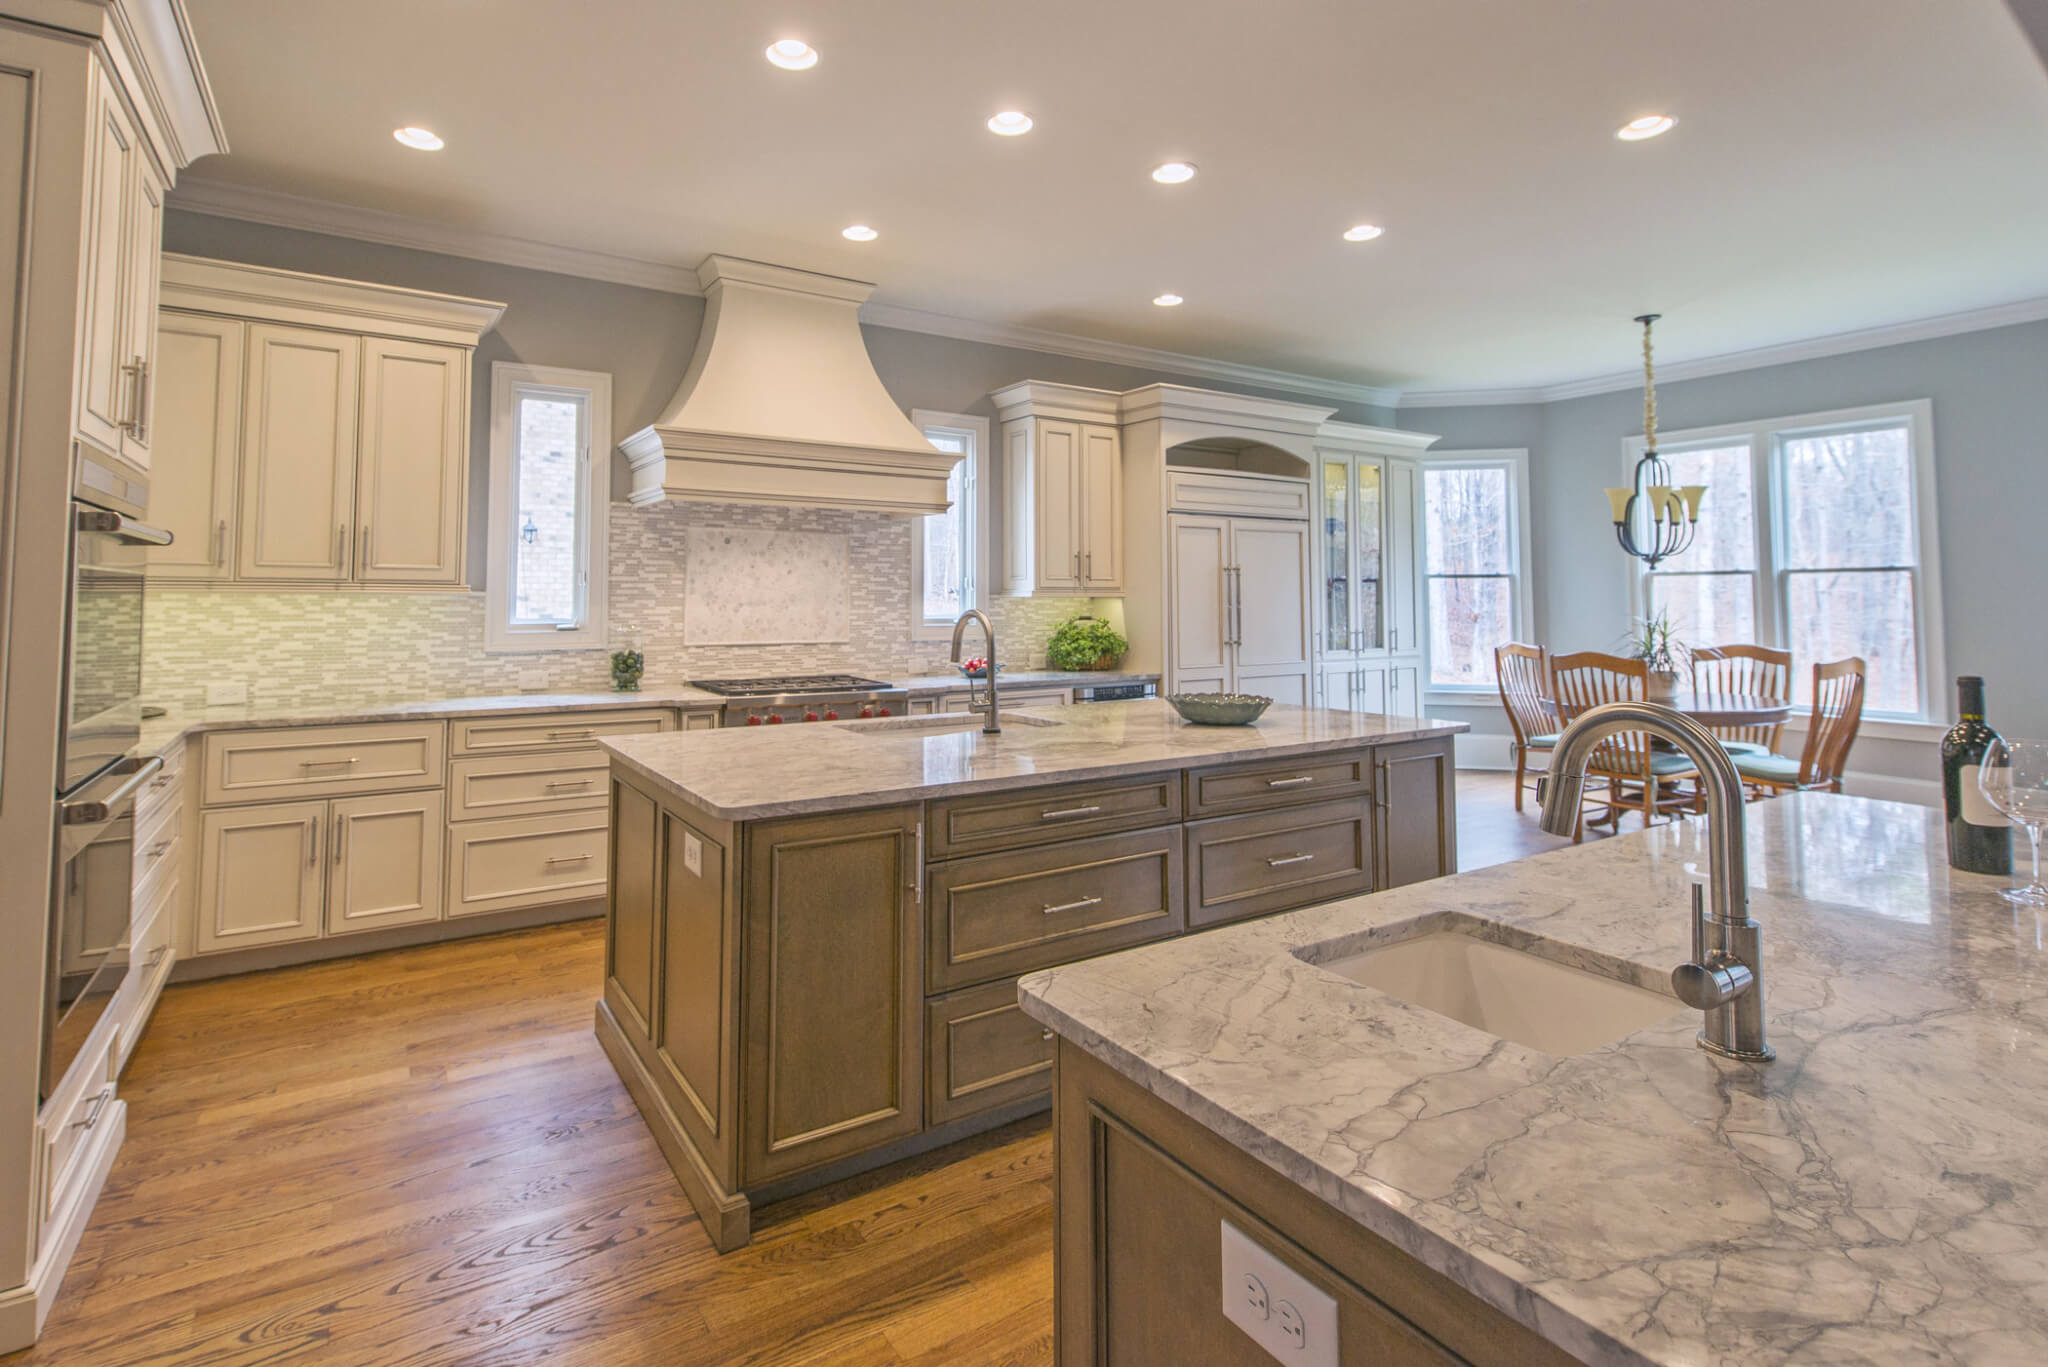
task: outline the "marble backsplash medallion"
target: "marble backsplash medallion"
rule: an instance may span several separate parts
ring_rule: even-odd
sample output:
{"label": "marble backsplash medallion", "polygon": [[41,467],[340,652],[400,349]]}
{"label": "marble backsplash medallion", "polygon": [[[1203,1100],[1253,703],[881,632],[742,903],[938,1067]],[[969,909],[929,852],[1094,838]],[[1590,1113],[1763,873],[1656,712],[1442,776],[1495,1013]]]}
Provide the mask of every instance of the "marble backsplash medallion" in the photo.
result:
{"label": "marble backsplash medallion", "polygon": [[735,645],[845,642],[849,638],[848,537],[839,533],[718,526],[686,527],[683,538],[686,589],[684,624],[687,645]]}
{"label": "marble backsplash medallion", "polygon": [[[911,522],[872,513],[740,505],[663,503],[644,508],[613,506],[608,560],[610,632],[620,642],[630,633],[647,658],[646,689],[675,686],[694,678],[793,672],[871,671],[885,677],[944,671],[948,643],[914,636],[910,616]],[[479,592],[443,593],[181,588],[152,586],[145,597],[145,700],[182,709],[203,706],[208,683],[247,683],[252,703],[267,706],[517,693],[522,673],[540,671],[549,691],[602,691],[609,687],[607,649],[487,655],[484,645],[485,596]],[[819,534],[845,540],[845,640],[825,644],[689,645],[686,545],[691,530],[711,528]],[[1047,636],[1060,621],[1092,607],[1089,600],[996,598],[988,604],[1007,660],[1020,669],[1042,662]]]}

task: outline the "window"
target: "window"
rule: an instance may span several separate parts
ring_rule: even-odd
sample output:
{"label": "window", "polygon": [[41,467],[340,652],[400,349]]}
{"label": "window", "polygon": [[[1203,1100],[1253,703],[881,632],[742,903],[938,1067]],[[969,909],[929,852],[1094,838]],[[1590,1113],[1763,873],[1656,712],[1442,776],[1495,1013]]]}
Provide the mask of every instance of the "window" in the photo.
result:
{"label": "window", "polygon": [[[1641,604],[1669,609],[1678,638],[1695,647],[1761,641],[1793,652],[1795,702],[1810,704],[1812,665],[1853,655],[1867,662],[1866,715],[1905,720],[1926,720],[1939,709],[1932,682],[1942,676],[1930,406],[1921,402],[1749,423],[1704,432],[1673,434],[1663,452],[1674,467],[1674,482],[1707,484],[1696,541],[1686,552],[1641,575]],[[1625,456],[1631,470],[1642,441],[1633,438]]]}
{"label": "window", "polygon": [[503,652],[603,648],[605,639],[605,534],[608,523],[609,449],[599,443],[610,435],[609,375],[498,362],[493,365],[487,648]]}
{"label": "window", "polygon": [[1426,458],[1423,471],[1426,607],[1429,624],[1430,688],[1453,690],[1478,690],[1496,687],[1493,649],[1520,636],[1527,621],[1528,552],[1523,531],[1527,521],[1525,451],[1449,453]]}
{"label": "window", "polygon": [[912,563],[912,635],[932,639],[949,635],[960,614],[979,603],[985,520],[982,498],[981,458],[987,444],[988,420],[977,416],[912,410],[911,418],[937,450],[961,455],[947,480],[948,512],[919,518],[913,524]]}

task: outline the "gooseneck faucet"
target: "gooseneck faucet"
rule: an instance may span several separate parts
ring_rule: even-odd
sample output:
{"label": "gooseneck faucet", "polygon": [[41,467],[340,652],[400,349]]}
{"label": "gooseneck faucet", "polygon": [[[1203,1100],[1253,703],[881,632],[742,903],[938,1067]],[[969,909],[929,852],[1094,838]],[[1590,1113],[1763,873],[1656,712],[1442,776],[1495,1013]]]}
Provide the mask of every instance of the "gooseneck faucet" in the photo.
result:
{"label": "gooseneck faucet", "polygon": [[977,701],[978,695],[973,677],[969,675],[970,711],[986,711],[987,721],[982,729],[985,734],[999,734],[997,645],[995,630],[986,614],[978,609],[969,609],[956,620],[952,635],[951,660],[956,664],[961,662],[962,636],[969,621],[978,621],[986,636],[986,673],[988,688],[988,700],[985,707]]}
{"label": "gooseneck faucet", "polygon": [[1763,966],[1760,951],[1760,926],[1748,916],[1743,789],[1739,774],[1713,734],[1691,718],[1655,704],[1627,701],[1604,704],[1584,712],[1562,731],[1538,790],[1542,829],[1554,835],[1573,835],[1579,821],[1586,768],[1599,744],[1619,732],[1646,732],[1667,739],[1693,761],[1704,794],[1708,827],[1711,916],[1702,902],[1701,888],[1693,887],[1692,959],[1671,971],[1672,989],[1681,1002],[1706,1012],[1698,1043],[1712,1053],[1747,1061],[1769,1061],[1776,1055],[1765,1039]]}

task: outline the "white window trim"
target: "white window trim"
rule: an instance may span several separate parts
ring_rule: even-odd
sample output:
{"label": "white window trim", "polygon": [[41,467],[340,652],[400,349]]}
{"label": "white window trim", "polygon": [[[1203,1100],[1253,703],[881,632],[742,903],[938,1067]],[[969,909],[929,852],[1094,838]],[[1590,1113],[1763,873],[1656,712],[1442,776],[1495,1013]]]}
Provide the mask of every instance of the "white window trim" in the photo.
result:
{"label": "white window trim", "polygon": [[1533,560],[1530,539],[1529,455],[1525,447],[1483,450],[1423,452],[1419,460],[1423,475],[1418,481],[1417,575],[1420,612],[1426,622],[1423,635],[1423,682],[1426,695],[1452,702],[1465,702],[1481,696],[1497,696],[1498,685],[1434,683],[1429,651],[1435,635],[1428,622],[1429,604],[1427,474],[1430,469],[1505,468],[1510,472],[1514,513],[1509,530],[1510,556],[1516,568],[1511,639],[1530,640],[1534,631]]}
{"label": "white window trim", "polygon": [[[486,651],[497,654],[602,649],[608,644],[607,559],[610,496],[611,376],[607,373],[497,361],[492,364]],[[512,494],[512,464],[516,443],[515,403],[521,389],[553,389],[586,395],[587,446],[580,459],[587,517],[583,538],[584,610],[582,624],[572,629],[549,626],[513,626],[510,622],[511,536],[518,534]]]}
{"label": "white window trim", "polygon": [[[1785,589],[1783,530],[1775,513],[1784,498],[1778,447],[1784,437],[1806,435],[1820,429],[1855,427],[1903,419],[1909,425],[1913,464],[1918,599],[1920,610],[1917,624],[1922,711],[1916,714],[1866,710],[1862,733],[1876,738],[1919,739],[1946,725],[1946,658],[1936,490],[1936,455],[1930,399],[1919,399],[1660,433],[1660,447],[1694,446],[1740,438],[1749,440],[1752,464],[1753,525],[1759,529],[1755,577],[1758,633],[1767,644],[1782,645],[1786,638],[1781,620]],[[1639,617],[1647,605],[1647,570],[1637,561],[1630,576],[1630,610]],[[1629,484],[1646,443],[1640,434],[1623,439],[1623,483]],[[1795,708],[1795,730],[1808,712]],[[1810,670],[1814,661],[1795,662],[1797,668]]]}
{"label": "white window trim", "polygon": [[[908,416],[921,432],[935,427],[961,433],[968,438],[969,453],[962,458],[968,472],[964,482],[967,582],[965,598],[967,607],[987,607],[986,585],[991,584],[990,526],[990,501],[993,482],[988,476],[990,425],[986,417],[913,408]],[[950,640],[954,623],[929,622],[923,615],[924,577],[922,518],[912,522],[909,612],[912,640]]]}

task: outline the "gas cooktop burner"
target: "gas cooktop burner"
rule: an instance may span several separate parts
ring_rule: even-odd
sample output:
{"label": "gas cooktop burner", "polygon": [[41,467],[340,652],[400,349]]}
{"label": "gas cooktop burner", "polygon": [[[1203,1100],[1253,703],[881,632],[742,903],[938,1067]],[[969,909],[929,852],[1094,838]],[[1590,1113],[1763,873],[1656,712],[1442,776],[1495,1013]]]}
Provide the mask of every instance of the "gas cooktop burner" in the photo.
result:
{"label": "gas cooktop burner", "polygon": [[780,696],[832,693],[862,693],[892,690],[892,684],[845,674],[803,676],[776,676],[730,679],[691,680],[691,686],[723,696],[734,697]]}

